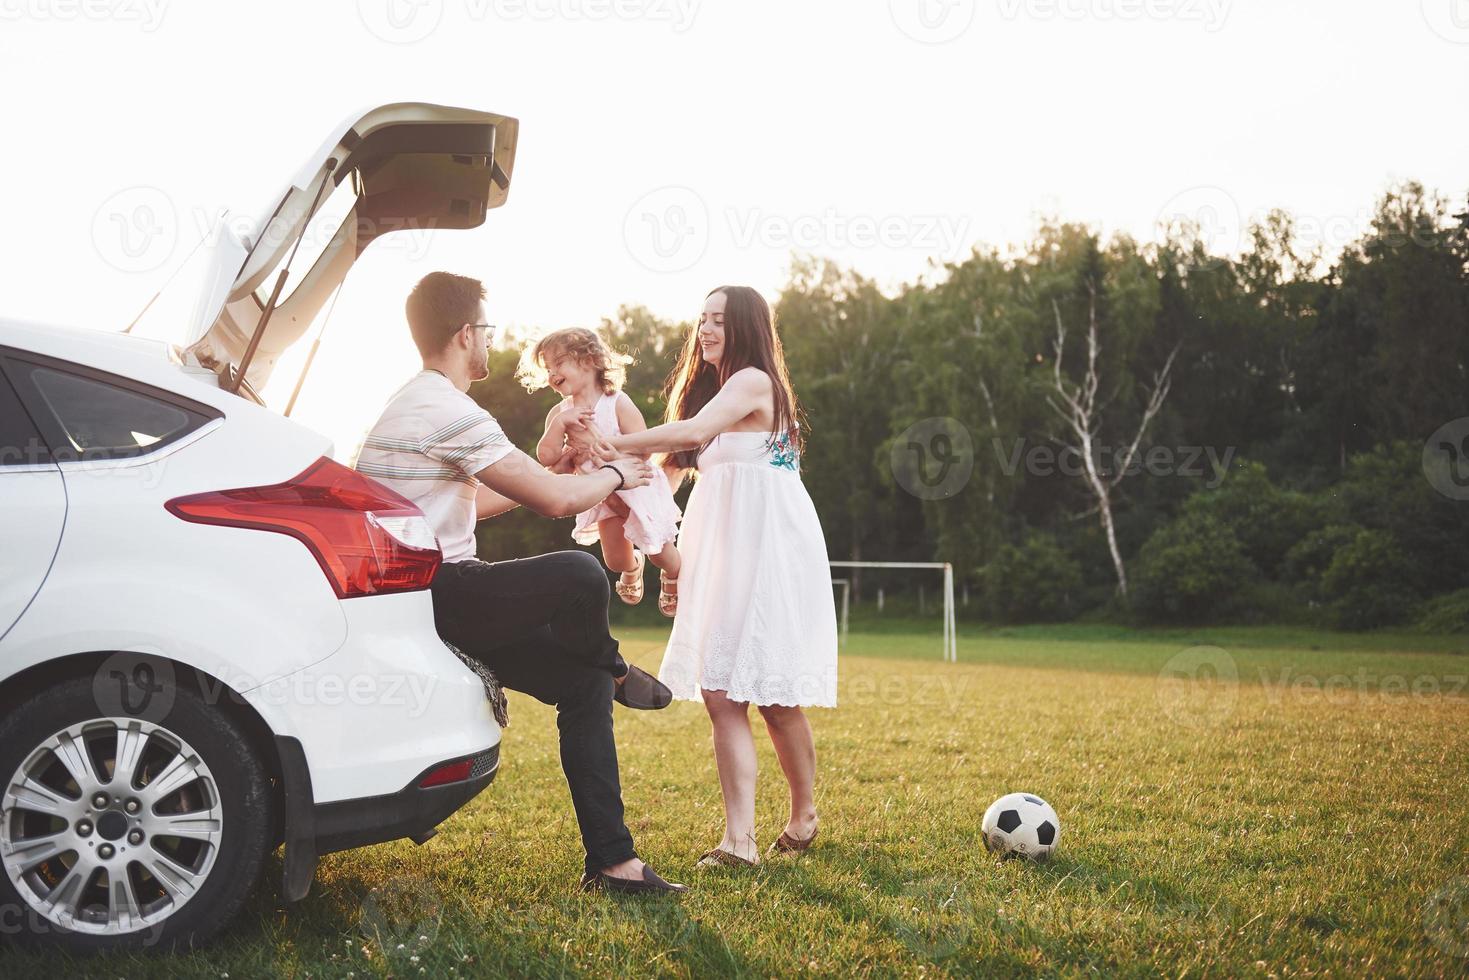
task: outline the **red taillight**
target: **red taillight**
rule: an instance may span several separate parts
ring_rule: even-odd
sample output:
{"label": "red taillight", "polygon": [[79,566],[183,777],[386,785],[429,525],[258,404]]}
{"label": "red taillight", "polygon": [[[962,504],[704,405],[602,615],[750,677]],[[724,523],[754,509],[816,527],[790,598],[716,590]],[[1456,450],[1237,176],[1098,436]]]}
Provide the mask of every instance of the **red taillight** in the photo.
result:
{"label": "red taillight", "polygon": [[431,528],[421,511],[409,500],[349,468],[323,456],[294,479],[276,485],[209,492],[172,499],[164,505],[174,515],[191,522],[278,532],[297,538],[313,553],[340,598],[424,589],[430,585],[443,557]]}
{"label": "red taillight", "polygon": [[468,779],[472,772],[474,759],[467,759],[447,764],[434,769],[421,780],[419,787],[424,788],[464,781]]}

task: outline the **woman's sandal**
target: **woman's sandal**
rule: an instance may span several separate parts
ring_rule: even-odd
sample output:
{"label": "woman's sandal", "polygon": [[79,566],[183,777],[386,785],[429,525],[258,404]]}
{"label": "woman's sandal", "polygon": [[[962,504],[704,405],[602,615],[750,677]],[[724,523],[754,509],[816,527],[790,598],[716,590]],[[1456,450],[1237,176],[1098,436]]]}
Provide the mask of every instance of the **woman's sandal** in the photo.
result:
{"label": "woman's sandal", "polygon": [[639,604],[644,596],[644,577],[645,557],[640,551],[634,551],[637,562],[635,583],[628,583],[625,577],[633,572],[622,573],[614,587],[617,594],[625,604],[634,605]]}
{"label": "woman's sandal", "polygon": [[658,607],[661,614],[666,617],[671,618],[675,617],[678,603],[678,592],[668,592],[669,585],[677,586],[677,579],[667,579],[660,576],[660,591],[658,601]]}
{"label": "woman's sandal", "polygon": [[813,830],[809,837],[803,840],[795,838],[783,831],[778,838],[771,846],[769,850],[770,855],[801,853],[809,849],[819,833],[819,827]]}
{"label": "woman's sandal", "polygon": [[705,868],[721,866],[726,867],[742,868],[757,867],[759,862],[749,860],[724,849],[717,847],[703,854],[695,867]]}

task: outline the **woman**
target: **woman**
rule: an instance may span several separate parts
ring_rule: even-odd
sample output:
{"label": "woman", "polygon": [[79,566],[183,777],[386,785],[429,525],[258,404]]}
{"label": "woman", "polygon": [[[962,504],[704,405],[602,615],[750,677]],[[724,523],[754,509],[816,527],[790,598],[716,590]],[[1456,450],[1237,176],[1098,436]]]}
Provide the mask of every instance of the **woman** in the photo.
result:
{"label": "woman", "polygon": [[799,413],[769,306],[755,289],[725,286],[708,294],[697,328],[691,333],[669,382],[667,423],[639,432],[601,438],[619,454],[662,453],[675,490],[689,467],[698,468],[678,540],[683,566],[676,580],[664,580],[663,592],[677,603],[675,620],[659,676],[678,699],[702,699],[711,720],[726,821],[723,840],[701,858],[700,865],[752,866],[761,860],[753,826],[757,756],[747,712],[750,703],[759,707],[790,789],[790,817],[770,853],[798,852],[811,847],[819,825],[814,799],[815,748],[803,706],[836,706],[837,631],[825,542],[815,509],[799,477]]}

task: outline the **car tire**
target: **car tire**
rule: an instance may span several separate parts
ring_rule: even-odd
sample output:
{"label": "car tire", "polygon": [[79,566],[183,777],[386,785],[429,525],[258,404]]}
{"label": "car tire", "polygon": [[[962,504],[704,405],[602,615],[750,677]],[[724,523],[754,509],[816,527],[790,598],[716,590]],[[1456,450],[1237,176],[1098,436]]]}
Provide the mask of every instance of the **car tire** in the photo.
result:
{"label": "car tire", "polygon": [[188,948],[207,940],[237,914],[257,882],[275,830],[274,800],[268,773],[243,730],[227,713],[184,686],[168,692],[165,709],[134,714],[106,701],[93,678],[78,678],[50,686],[13,709],[0,725],[0,935],[27,946],[84,952]]}

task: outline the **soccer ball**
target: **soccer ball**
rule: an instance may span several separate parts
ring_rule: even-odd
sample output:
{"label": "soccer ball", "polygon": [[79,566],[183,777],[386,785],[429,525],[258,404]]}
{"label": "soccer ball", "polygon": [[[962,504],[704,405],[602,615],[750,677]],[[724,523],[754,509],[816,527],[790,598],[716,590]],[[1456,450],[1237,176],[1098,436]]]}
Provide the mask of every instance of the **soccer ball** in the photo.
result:
{"label": "soccer ball", "polygon": [[1020,856],[1036,860],[1048,857],[1056,847],[1060,832],[1059,818],[1053,808],[1041,798],[1025,793],[1013,793],[1001,797],[992,804],[985,813],[982,822],[982,832],[986,848],[1004,857]]}

